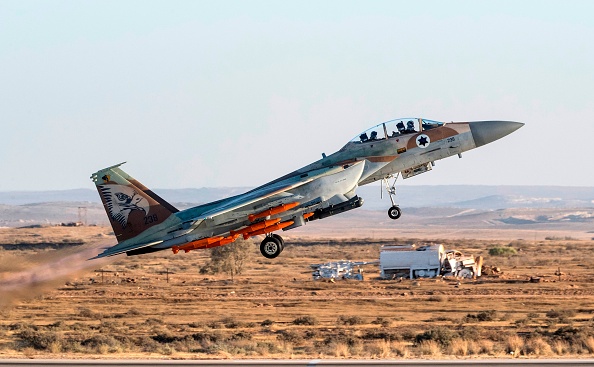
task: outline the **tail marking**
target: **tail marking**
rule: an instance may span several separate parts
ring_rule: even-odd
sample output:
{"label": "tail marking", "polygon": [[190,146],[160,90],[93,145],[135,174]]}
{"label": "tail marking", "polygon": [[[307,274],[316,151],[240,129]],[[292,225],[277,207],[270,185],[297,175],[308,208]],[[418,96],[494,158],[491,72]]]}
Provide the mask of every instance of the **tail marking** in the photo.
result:
{"label": "tail marking", "polygon": [[150,209],[150,205],[147,199],[139,194],[136,190],[131,187],[118,185],[100,185],[98,186],[105,201],[107,208],[112,219],[117,222],[125,229],[127,226],[129,214],[133,211],[143,211],[145,217],[148,216]]}

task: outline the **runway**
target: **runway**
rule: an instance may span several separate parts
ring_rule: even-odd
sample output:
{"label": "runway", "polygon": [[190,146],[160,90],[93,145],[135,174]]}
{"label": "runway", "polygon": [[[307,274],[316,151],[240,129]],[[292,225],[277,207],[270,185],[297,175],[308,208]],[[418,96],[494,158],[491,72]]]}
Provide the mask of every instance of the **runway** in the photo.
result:
{"label": "runway", "polygon": [[509,359],[487,360],[63,360],[57,359],[53,360],[17,359],[5,359],[0,361],[0,366],[13,366],[17,367],[28,366],[42,366],[53,367],[57,366],[86,367],[98,367],[102,366],[117,367],[178,366],[190,367],[195,366],[201,367],[250,366],[264,366],[268,367],[285,366],[295,367],[338,366],[354,367],[359,366],[371,366],[375,367],[386,366],[409,367],[436,366],[482,366],[489,367],[522,366],[545,366],[550,367],[565,366],[594,366],[594,359]]}

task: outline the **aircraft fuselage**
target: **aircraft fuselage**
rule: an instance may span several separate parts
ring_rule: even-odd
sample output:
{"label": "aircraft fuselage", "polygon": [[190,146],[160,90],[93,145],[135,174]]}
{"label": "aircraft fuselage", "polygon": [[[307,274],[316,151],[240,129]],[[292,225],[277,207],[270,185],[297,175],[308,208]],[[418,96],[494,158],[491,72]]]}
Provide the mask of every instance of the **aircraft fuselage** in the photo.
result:
{"label": "aircraft fuselage", "polygon": [[[97,172],[91,177],[96,183],[119,243],[98,256],[110,256],[121,253],[133,255],[169,248],[176,252],[224,245],[232,242],[241,236],[245,238],[267,234],[261,245],[262,254],[270,259],[279,255],[284,245],[281,237],[271,233],[281,229],[288,230],[304,225],[308,221],[320,219],[359,207],[364,201],[355,194],[358,187],[380,180],[385,182],[393,204],[387,214],[393,219],[400,217],[400,209],[393,201],[394,189],[387,186],[387,179],[400,174],[405,179],[431,170],[432,162],[482,146],[509,134],[524,125],[516,122],[502,121],[486,121],[447,123],[418,119],[400,119],[378,124],[355,137],[338,151],[275,180],[242,194],[185,210],[179,211],[121,170],[118,165]],[[128,203],[130,198],[135,198],[133,205]]]}

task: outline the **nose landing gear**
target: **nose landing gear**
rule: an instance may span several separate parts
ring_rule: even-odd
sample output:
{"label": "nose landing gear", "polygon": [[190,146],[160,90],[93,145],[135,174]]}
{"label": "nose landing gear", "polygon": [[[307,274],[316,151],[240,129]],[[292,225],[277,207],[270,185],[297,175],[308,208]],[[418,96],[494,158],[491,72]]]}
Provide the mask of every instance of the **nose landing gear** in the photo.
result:
{"label": "nose landing gear", "polygon": [[388,215],[391,219],[395,220],[401,217],[401,209],[397,205],[393,206],[388,210]]}
{"label": "nose landing gear", "polygon": [[395,185],[396,181],[400,174],[399,172],[394,179],[393,184],[389,186],[388,179],[394,176],[390,175],[382,179],[385,186],[385,189],[389,196],[392,204],[388,211],[388,215],[391,219],[395,220],[401,217],[402,212],[399,206],[395,202],[394,197],[396,193]]}

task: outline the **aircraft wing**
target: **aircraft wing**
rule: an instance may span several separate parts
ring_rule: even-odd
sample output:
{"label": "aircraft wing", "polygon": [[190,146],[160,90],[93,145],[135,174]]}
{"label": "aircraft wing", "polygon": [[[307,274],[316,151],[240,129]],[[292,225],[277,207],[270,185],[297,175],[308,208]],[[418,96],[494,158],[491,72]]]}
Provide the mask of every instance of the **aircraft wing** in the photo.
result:
{"label": "aircraft wing", "polygon": [[206,219],[214,219],[215,217],[241,209],[249,205],[269,199],[293,189],[311,182],[319,178],[339,172],[344,169],[342,166],[332,166],[295,175],[284,180],[265,185],[241,195],[236,196],[227,200],[221,201],[219,205],[212,207],[193,218],[196,222],[200,222]]}

